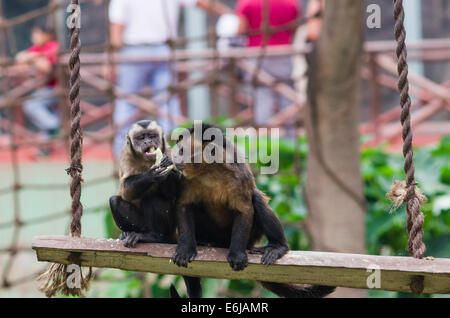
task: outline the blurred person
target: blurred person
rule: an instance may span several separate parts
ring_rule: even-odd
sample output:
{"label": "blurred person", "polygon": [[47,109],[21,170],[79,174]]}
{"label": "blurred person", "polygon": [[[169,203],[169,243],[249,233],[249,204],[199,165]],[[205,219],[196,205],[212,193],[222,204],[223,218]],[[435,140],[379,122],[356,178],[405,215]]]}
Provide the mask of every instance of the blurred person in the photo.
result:
{"label": "blurred person", "polygon": [[[304,48],[306,43],[315,43],[318,39],[321,31],[322,21],[322,15],[324,8],[325,0],[309,0],[307,4],[305,17],[308,21],[299,27],[296,33],[293,46],[298,49]],[[308,64],[305,55],[296,54],[292,59],[293,69],[292,77],[295,79],[295,85],[298,96],[298,102],[303,105],[307,100],[307,95],[306,90],[308,81],[306,75],[308,68]]]}
{"label": "blurred person", "polygon": [[[228,13],[230,9],[218,1],[198,0],[111,0],[109,9],[110,27],[110,37],[113,47],[120,50],[121,57],[129,58],[161,57],[167,59],[171,53],[170,48],[166,41],[177,38],[178,23],[181,7],[196,6],[220,15]],[[137,93],[148,84],[158,96],[154,99],[160,106],[161,114],[169,114],[174,118],[181,115],[179,100],[175,97],[170,98],[168,88],[172,82],[176,80],[168,62],[162,60],[161,62],[131,63],[121,63],[117,69],[117,84],[122,94],[130,94]],[[125,140],[126,134],[139,111],[136,106],[122,98],[117,100],[114,115],[115,124],[119,127],[114,142],[114,154],[118,157]],[[174,127],[174,123],[165,116],[157,121],[168,134]],[[110,77],[115,78],[115,72],[109,71]]]}
{"label": "blurred person", "polygon": [[[56,108],[58,101],[58,96],[55,88],[57,83],[54,72],[58,59],[58,43],[55,39],[53,27],[44,20],[40,20],[33,26],[31,37],[32,46],[26,50],[17,54],[15,60],[17,68],[23,76],[29,75],[30,72],[37,71],[38,75],[46,78],[47,82],[45,86],[34,91],[23,104],[23,110],[26,116],[34,126],[44,133],[45,139],[49,139],[58,133],[60,126],[60,118]],[[49,150],[42,150],[44,155]]]}
{"label": "blurred person", "polygon": [[[273,28],[288,25],[301,17],[301,7],[298,0],[238,0],[236,5],[235,12],[240,18],[240,24],[239,31],[242,35],[249,31],[253,31],[262,30],[258,34],[254,34],[247,36],[247,47],[259,47],[265,44],[268,46],[287,45],[291,45],[293,41],[295,33],[295,28],[270,34],[264,34],[263,31],[264,21],[263,21],[265,5],[268,4],[268,10],[269,26]],[[275,108],[283,109],[290,104],[289,100],[277,94],[270,87],[258,87],[256,90],[256,97],[254,111],[254,118],[255,122],[258,126],[267,124],[275,112]],[[292,71],[291,56],[287,56],[268,57],[264,57],[261,65],[263,70],[267,72],[277,80],[290,80]],[[256,59],[252,62],[256,65]]]}

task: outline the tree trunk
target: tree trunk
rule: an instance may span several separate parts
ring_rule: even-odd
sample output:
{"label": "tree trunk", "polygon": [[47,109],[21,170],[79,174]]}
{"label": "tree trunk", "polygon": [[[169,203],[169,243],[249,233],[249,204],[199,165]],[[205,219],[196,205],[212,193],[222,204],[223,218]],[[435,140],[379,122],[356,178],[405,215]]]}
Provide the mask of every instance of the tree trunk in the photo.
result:
{"label": "tree trunk", "polygon": [[[363,184],[360,171],[360,160],[358,127],[360,119],[360,67],[363,51],[364,1],[346,0],[326,1],[322,32],[314,53],[310,56],[307,117],[307,131],[310,149],[307,166],[306,198],[309,209],[308,227],[314,240],[314,250],[353,253],[365,253],[365,207],[363,191]],[[341,297],[366,297],[366,290],[339,289],[334,295]]]}

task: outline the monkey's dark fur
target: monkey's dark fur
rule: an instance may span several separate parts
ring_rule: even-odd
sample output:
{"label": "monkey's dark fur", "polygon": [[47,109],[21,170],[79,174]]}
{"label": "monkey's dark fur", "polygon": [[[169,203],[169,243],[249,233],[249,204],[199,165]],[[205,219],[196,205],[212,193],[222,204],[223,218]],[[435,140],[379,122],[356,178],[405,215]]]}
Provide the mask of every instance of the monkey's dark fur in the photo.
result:
{"label": "monkey's dark fur", "polygon": [[[180,193],[181,180],[181,173],[175,169],[165,173],[166,168],[172,164],[170,157],[170,149],[166,143],[162,129],[154,121],[140,121],[132,126],[127,136],[127,141],[122,150],[120,158],[119,171],[120,183],[118,195],[110,198],[110,206],[115,223],[123,231],[120,237],[126,247],[135,247],[138,242],[157,243],[176,243],[176,218],[175,211],[177,199]],[[202,292],[199,278],[184,277],[189,297],[202,297]],[[157,156],[149,152],[152,147],[160,149],[164,156],[160,165],[152,168]]]}
{"label": "monkey's dark fur", "polygon": [[[191,138],[180,138],[177,144],[180,151],[179,156],[183,156],[182,152],[190,146],[191,152],[196,157],[195,148],[203,150],[210,144],[215,144],[218,151],[223,151],[223,159],[227,154],[226,148],[232,149],[233,163],[206,163],[203,157],[202,163],[191,163],[184,161],[179,167],[185,176],[177,210],[177,220],[179,232],[178,244],[174,258],[174,262],[180,266],[185,266],[194,259],[197,253],[197,243],[218,247],[229,248],[228,260],[232,269],[237,271],[242,270],[248,265],[247,249],[254,253],[263,254],[261,262],[266,265],[270,265],[287,253],[289,248],[280,222],[268,203],[268,199],[256,186],[252,172],[244,160],[237,163],[240,155],[235,145],[231,144],[219,130],[219,140],[203,140],[204,133],[208,128],[219,129],[209,125],[201,125],[202,136],[200,141],[194,135],[194,126],[189,131]],[[265,282],[261,282],[264,287],[282,297],[323,297],[334,291],[334,287],[311,285],[293,285]],[[264,234],[268,240],[268,246],[254,248],[256,244],[261,240]]]}

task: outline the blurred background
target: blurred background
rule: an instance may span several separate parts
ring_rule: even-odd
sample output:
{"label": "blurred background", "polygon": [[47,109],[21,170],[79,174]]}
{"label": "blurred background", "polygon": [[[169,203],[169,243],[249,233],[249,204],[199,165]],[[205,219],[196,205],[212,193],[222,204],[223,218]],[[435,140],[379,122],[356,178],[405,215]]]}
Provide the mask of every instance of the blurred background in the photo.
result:
{"label": "blurred background", "polygon": [[[308,82],[321,81],[310,74],[324,74],[329,69],[314,58],[331,29],[326,19],[334,16],[326,11],[330,1],[312,0],[198,0],[147,1],[139,0],[81,0],[82,82],[81,101],[84,142],[83,156],[84,168],[82,235],[90,237],[119,237],[110,213],[108,199],[117,192],[117,157],[124,141],[124,135],[131,123],[142,118],[156,118],[167,132],[196,120],[205,120],[226,127],[267,127],[280,129],[280,171],[275,175],[258,175],[258,164],[254,166],[258,186],[272,198],[271,205],[282,221],[291,249],[408,256],[405,208],[389,215],[391,205],[386,195],[393,180],[404,178],[399,99],[397,88],[394,31],[391,0],[366,0],[360,8],[360,19],[355,19],[354,37],[341,33],[338,25],[333,36],[341,47],[357,48],[352,51],[336,50],[336,72],[342,80],[327,88],[327,82],[315,90],[308,89]],[[34,278],[48,266],[38,262],[30,246],[33,236],[67,234],[70,217],[69,177],[64,170],[69,166],[70,130],[68,92],[69,33],[66,24],[74,22],[67,12],[68,0],[0,0],[0,297],[41,297]],[[416,171],[416,178],[429,200],[422,208],[425,215],[424,236],[428,256],[450,257],[450,2],[445,0],[407,0],[405,4],[412,102]],[[184,294],[184,284],[180,277],[97,268],[88,297],[167,297],[171,282]],[[274,297],[254,282],[203,279],[204,295],[208,297]],[[314,149],[324,147],[325,161],[342,176],[365,202],[362,206],[321,179],[319,171],[316,182],[306,175],[316,175],[313,159],[308,155],[314,142]],[[411,295],[396,292],[344,290],[338,296],[373,297],[407,297]],[[320,94],[325,91],[336,93],[328,105],[349,130],[327,125],[330,115]],[[313,133],[318,128],[323,135],[347,141],[342,143],[322,138],[322,145]],[[355,56],[351,66],[339,62],[339,54]],[[327,142],[332,142],[344,160],[332,160],[333,149]],[[321,203],[337,200],[332,211]],[[347,154],[350,168],[335,166],[346,161]],[[338,89],[348,92],[344,98]],[[318,104],[310,103],[312,95]]]}

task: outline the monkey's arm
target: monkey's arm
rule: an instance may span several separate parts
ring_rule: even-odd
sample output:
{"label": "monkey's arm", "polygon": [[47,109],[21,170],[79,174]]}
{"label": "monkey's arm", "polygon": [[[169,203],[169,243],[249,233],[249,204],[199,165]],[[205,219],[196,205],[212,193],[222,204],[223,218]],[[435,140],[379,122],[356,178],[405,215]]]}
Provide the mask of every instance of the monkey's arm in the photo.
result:
{"label": "monkey's arm", "polygon": [[246,251],[247,246],[249,241],[250,234],[252,227],[253,215],[253,211],[244,211],[246,212],[234,211],[235,216],[234,217],[231,238],[231,243],[229,249],[229,253],[227,259],[229,263],[233,270],[238,271],[243,270],[248,264],[248,257]]}
{"label": "monkey's arm", "polygon": [[263,254],[261,261],[264,265],[271,265],[275,263],[275,261],[283,256],[288,252],[289,248],[282,226],[278,218],[268,204],[264,196],[260,190],[255,189],[252,196],[252,201],[254,209],[254,216],[256,225],[259,227],[266,236],[268,240],[268,245],[263,247],[259,247],[251,249],[251,253]]}
{"label": "monkey's arm", "polygon": [[155,243],[166,243],[167,239],[163,233],[158,233],[152,229],[145,219],[143,211],[130,202],[124,200],[119,196],[114,196],[110,198],[110,206],[114,220],[117,226],[123,231],[120,237],[126,247],[135,247],[138,242]]}
{"label": "monkey's arm", "polygon": [[165,171],[170,162],[170,158],[169,161],[165,160],[161,163],[161,165],[150,168],[149,170],[143,173],[127,177],[124,182],[122,196],[128,200],[132,200],[137,199],[142,197],[145,193],[153,184],[157,184],[165,180],[169,175],[172,171]]}
{"label": "monkey's arm", "polygon": [[193,261],[197,253],[197,244],[195,236],[195,225],[193,211],[188,207],[184,206],[180,206],[177,210],[176,214],[177,216],[179,235],[178,239],[178,243],[175,255],[173,259],[174,263],[179,266],[186,267],[189,262]]}

